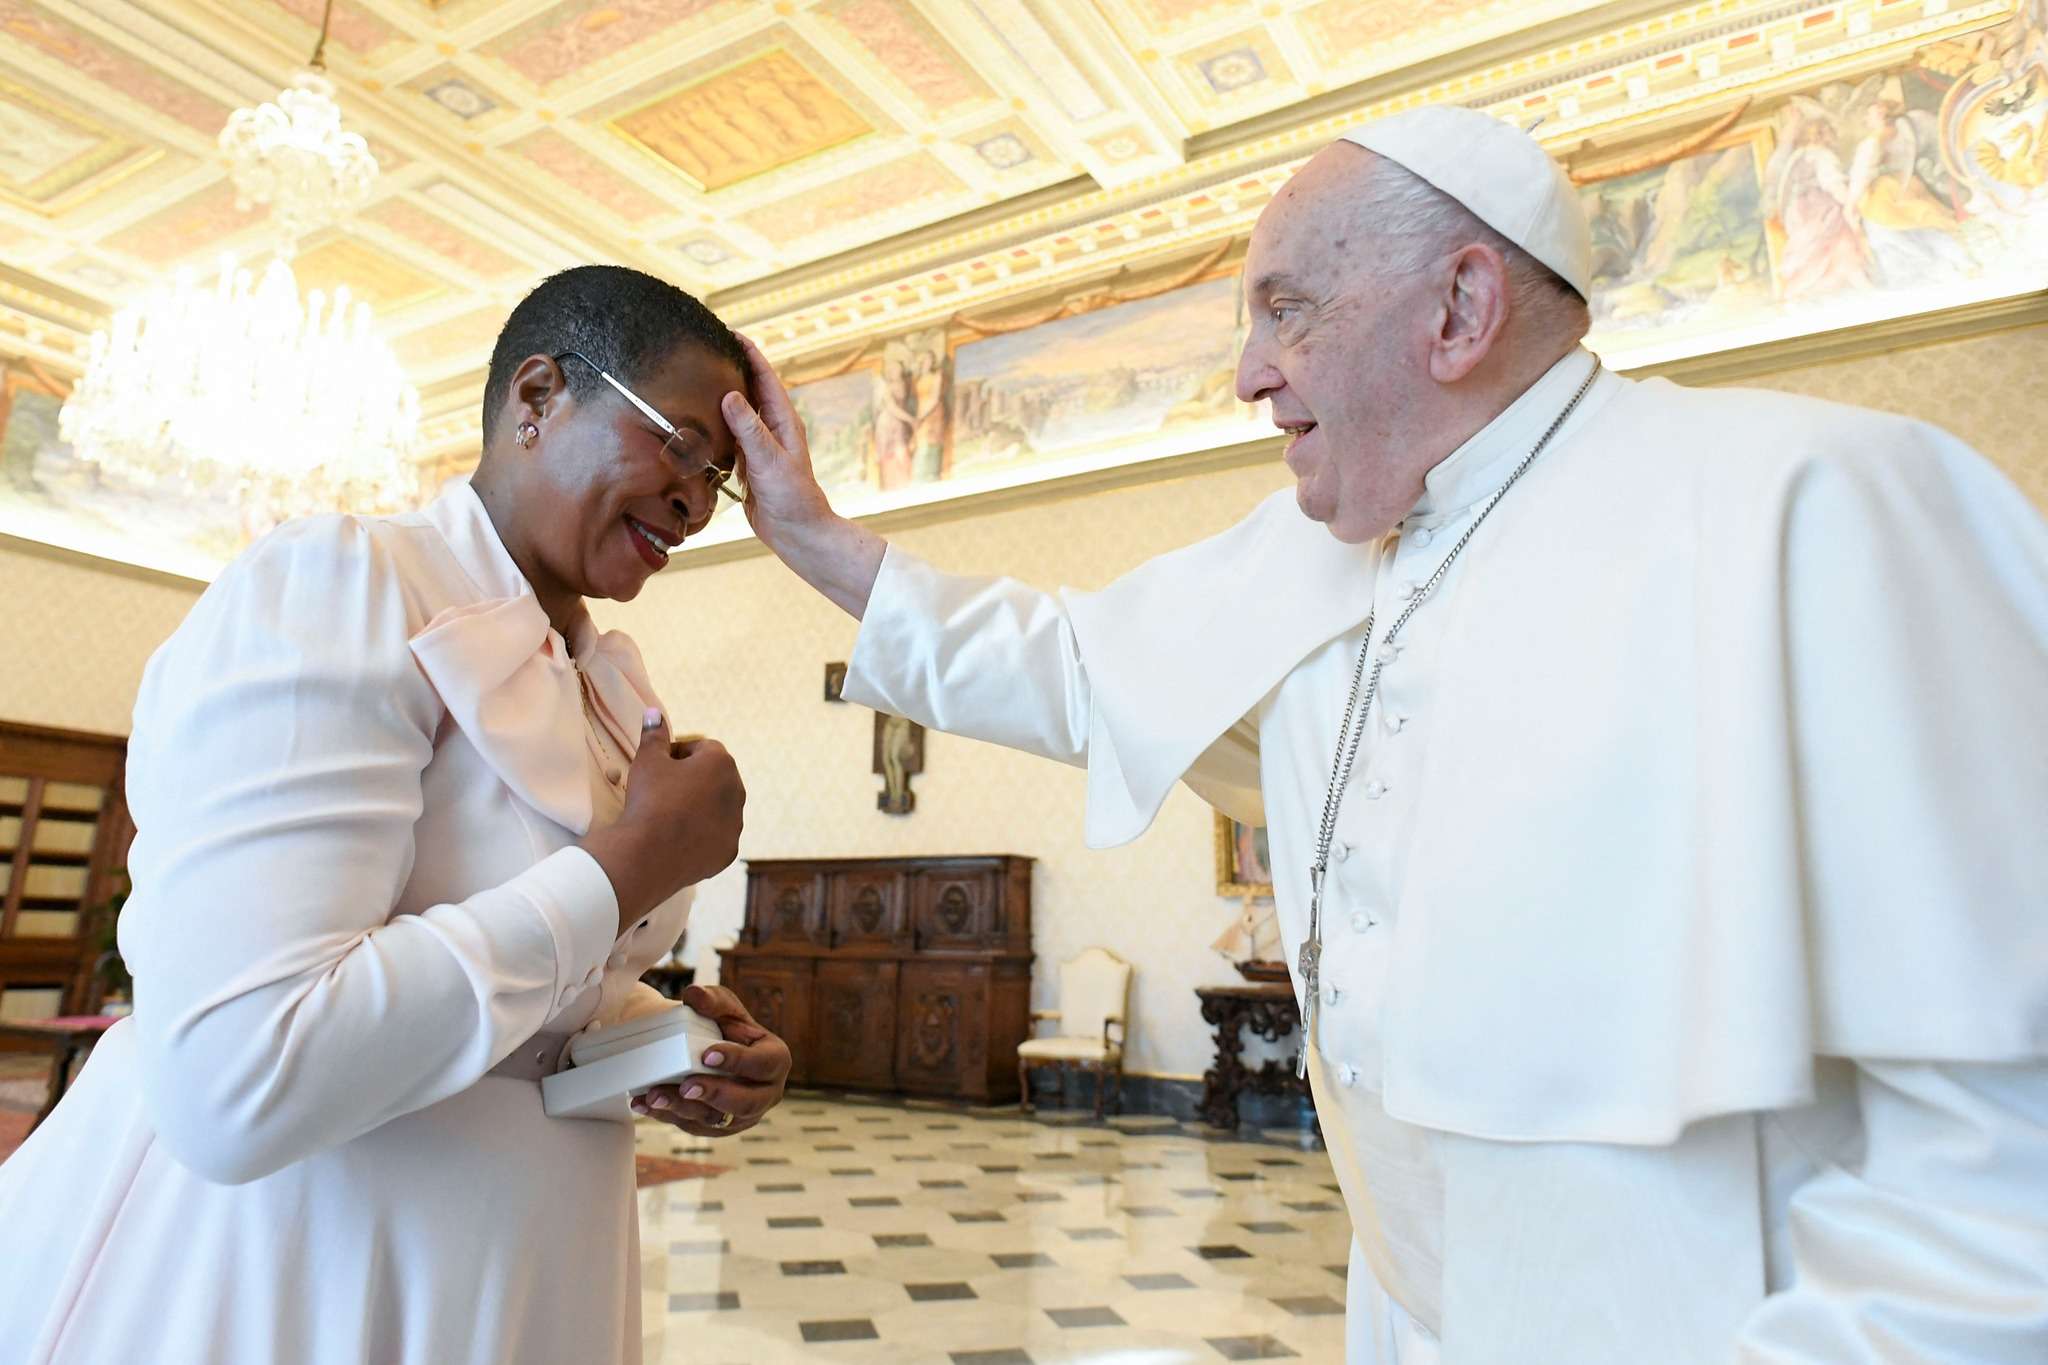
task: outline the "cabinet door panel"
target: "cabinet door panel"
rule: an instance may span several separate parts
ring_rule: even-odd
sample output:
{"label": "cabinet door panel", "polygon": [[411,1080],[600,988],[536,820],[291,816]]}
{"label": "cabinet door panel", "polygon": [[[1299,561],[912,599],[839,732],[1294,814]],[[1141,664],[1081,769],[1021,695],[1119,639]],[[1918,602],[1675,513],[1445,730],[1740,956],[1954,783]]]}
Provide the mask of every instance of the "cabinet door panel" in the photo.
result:
{"label": "cabinet door panel", "polygon": [[840,950],[885,949],[899,944],[905,936],[904,884],[902,874],[894,870],[855,869],[835,872],[829,875],[827,895],[831,946]]}
{"label": "cabinet door panel", "polygon": [[732,979],[727,983],[761,1026],[781,1036],[792,1052],[793,1066],[790,1082],[801,1084],[809,1082],[814,1052],[811,1036],[812,972],[809,963],[740,958]]}
{"label": "cabinet door panel", "polygon": [[905,1089],[943,1093],[978,1092],[986,1088],[978,1078],[987,1058],[986,1016],[987,968],[984,964],[912,962],[902,964],[899,991],[899,1036],[897,1048],[897,1082]]}
{"label": "cabinet door panel", "polygon": [[897,966],[896,962],[821,962],[816,969],[811,1077],[815,1083],[866,1088],[887,1088],[894,1085]]}
{"label": "cabinet door panel", "polygon": [[917,873],[913,878],[912,895],[917,945],[918,949],[976,948],[993,946],[997,881],[993,872],[979,871],[956,873],[928,870]]}
{"label": "cabinet door panel", "polygon": [[784,947],[822,943],[826,939],[821,877],[813,871],[776,869],[758,875],[751,889],[754,900],[749,916],[757,945]]}

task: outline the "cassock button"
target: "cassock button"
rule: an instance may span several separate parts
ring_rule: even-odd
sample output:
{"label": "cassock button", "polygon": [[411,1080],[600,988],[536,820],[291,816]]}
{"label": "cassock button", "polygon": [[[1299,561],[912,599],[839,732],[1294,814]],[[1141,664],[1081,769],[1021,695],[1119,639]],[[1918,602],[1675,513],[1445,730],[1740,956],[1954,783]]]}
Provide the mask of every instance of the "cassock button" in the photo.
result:
{"label": "cassock button", "polygon": [[1388,789],[1382,782],[1375,780],[1367,783],[1361,792],[1368,800],[1378,800],[1387,793]]}
{"label": "cassock button", "polygon": [[1349,1064],[1343,1064],[1338,1069],[1338,1078],[1344,1087],[1353,1087],[1358,1083],[1359,1075],[1357,1068]]}
{"label": "cassock button", "polygon": [[1343,994],[1341,988],[1335,985],[1325,987],[1324,1002],[1329,1007],[1337,1007]]}
{"label": "cassock button", "polygon": [[1425,547],[1430,544],[1434,537],[1432,529],[1425,526],[1415,528],[1412,534],[1413,543],[1420,547]]}
{"label": "cassock button", "polygon": [[1369,916],[1362,911],[1353,913],[1351,917],[1351,926],[1354,932],[1363,934],[1371,928],[1373,923]]}
{"label": "cassock button", "polygon": [[1336,843],[1332,851],[1337,861],[1342,862],[1348,860],[1353,850],[1353,845],[1347,841],[1341,841]]}
{"label": "cassock button", "polygon": [[1398,641],[1389,640],[1382,643],[1376,654],[1377,660],[1383,665],[1393,662],[1401,652],[1402,646]]}
{"label": "cassock button", "polygon": [[1399,733],[1405,728],[1409,718],[1404,715],[1397,715],[1389,714],[1384,722],[1389,733]]}
{"label": "cassock button", "polygon": [[1404,581],[1397,587],[1397,594],[1399,598],[1405,601],[1413,598],[1418,590],[1418,585],[1412,581]]}

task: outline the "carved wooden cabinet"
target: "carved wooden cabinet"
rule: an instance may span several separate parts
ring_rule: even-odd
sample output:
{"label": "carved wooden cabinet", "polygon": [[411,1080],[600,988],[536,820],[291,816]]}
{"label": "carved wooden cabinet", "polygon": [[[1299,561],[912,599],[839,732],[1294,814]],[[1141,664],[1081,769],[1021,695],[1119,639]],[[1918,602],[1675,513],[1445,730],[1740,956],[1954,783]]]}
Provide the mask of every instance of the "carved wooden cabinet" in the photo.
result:
{"label": "carved wooden cabinet", "polygon": [[1028,1036],[1031,952],[1030,895],[1031,860],[1011,854],[956,857],[754,861],[749,864],[745,924],[737,945],[722,952],[722,981],[737,993],[760,1022],[783,1037],[793,1051],[793,1084],[897,1091],[999,1104],[1017,1099],[1016,1048]]}

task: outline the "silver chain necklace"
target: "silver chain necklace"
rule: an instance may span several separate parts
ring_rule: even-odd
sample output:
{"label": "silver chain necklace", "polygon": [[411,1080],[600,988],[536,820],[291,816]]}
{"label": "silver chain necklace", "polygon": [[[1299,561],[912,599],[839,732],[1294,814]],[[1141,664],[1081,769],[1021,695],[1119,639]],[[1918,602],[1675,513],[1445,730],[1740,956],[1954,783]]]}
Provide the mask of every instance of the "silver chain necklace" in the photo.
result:
{"label": "silver chain necklace", "polygon": [[1551,425],[1496,490],[1485,499],[1469,525],[1431,575],[1414,593],[1388,630],[1378,652],[1373,649],[1374,614],[1368,614],[1346,704],[1310,872],[1311,894],[1309,930],[1298,955],[1298,973],[1304,990],[1303,1043],[1297,1062],[1297,1078],[1306,1078],[1308,1044],[1314,1039],[1320,998],[1321,898],[1339,811],[1377,691],[1383,667],[1392,656],[1391,645],[1414,613],[1431,596],[1493,509],[1541,453],[1581,402],[1602,369],[1596,356],[1594,367]]}

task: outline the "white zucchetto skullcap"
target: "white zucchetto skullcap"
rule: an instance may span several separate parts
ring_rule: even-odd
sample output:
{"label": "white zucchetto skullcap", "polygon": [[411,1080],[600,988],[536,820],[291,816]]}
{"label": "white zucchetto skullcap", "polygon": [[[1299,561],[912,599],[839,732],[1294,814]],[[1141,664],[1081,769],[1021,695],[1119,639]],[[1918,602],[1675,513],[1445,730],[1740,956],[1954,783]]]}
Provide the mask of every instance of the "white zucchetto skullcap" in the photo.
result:
{"label": "white zucchetto skullcap", "polygon": [[1590,233],[1583,205],[1562,167],[1527,133],[1491,115],[1456,105],[1430,105],[1362,124],[1341,137],[1389,159],[1456,200],[1486,224],[1552,270],[1582,296],[1590,300],[1592,270]]}

